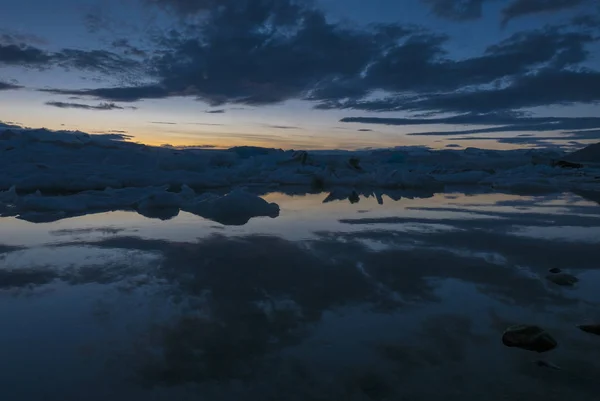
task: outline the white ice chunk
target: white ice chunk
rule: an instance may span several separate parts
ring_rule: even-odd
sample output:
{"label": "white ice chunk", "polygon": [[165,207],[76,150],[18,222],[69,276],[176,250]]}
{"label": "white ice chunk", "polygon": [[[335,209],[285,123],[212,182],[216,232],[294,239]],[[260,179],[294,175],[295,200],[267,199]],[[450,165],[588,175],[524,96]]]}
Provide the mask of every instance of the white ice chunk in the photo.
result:
{"label": "white ice chunk", "polygon": [[184,209],[190,212],[225,225],[242,225],[248,222],[251,218],[256,217],[267,216],[273,218],[278,217],[280,209],[278,205],[274,203],[270,203],[258,196],[247,192],[241,189],[237,189],[224,196],[208,195],[203,196],[197,201],[187,205]]}

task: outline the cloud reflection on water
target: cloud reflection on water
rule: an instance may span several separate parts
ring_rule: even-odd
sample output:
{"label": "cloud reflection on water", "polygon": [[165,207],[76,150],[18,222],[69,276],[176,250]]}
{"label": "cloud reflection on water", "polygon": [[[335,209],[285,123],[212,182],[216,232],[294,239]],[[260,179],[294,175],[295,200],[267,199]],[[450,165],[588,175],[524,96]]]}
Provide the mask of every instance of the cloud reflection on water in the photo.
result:
{"label": "cloud reflection on water", "polygon": [[[139,320],[133,332],[107,348],[127,379],[116,384],[116,389],[156,389],[156,400],[201,391],[210,399],[273,400],[353,400],[396,399],[402,395],[424,400],[442,390],[449,399],[497,399],[526,396],[529,400],[544,399],[545,390],[560,396],[576,393],[583,400],[593,396],[595,385],[590,364],[600,356],[592,338],[583,336],[573,327],[577,322],[593,317],[600,298],[584,298],[580,289],[564,290],[544,280],[548,268],[558,266],[581,276],[597,270],[598,244],[590,241],[567,242],[544,236],[526,237],[515,235],[515,226],[549,229],[558,224],[571,227],[594,227],[598,207],[566,196],[489,201],[485,196],[458,197],[452,206],[439,206],[441,199],[431,198],[390,205],[383,215],[368,209],[366,214],[355,211],[372,203],[342,207],[328,218],[329,231],[315,224],[312,236],[303,239],[230,228],[185,241],[150,238],[145,230],[135,232],[112,229],[89,230],[60,228],[59,242],[23,249],[3,248],[4,259],[0,259],[0,292],[5,296],[65,284],[61,291],[79,288],[103,288],[107,310],[101,315],[126,320],[142,312],[123,308],[130,297],[142,311],[157,304],[170,307],[165,316]],[[558,336],[561,345],[552,358],[566,371],[558,379],[531,364],[532,355],[502,350],[498,335],[504,325],[537,320]],[[43,310],[28,310],[28,319],[38,319]],[[293,227],[293,221],[287,221],[284,201],[281,220]],[[53,293],[35,298],[41,306]],[[37,356],[25,352],[21,357],[33,362]],[[178,221],[156,223],[155,230]],[[21,268],[9,265],[18,258]],[[11,336],[10,324],[3,336]],[[289,211],[296,200],[289,199]]]}

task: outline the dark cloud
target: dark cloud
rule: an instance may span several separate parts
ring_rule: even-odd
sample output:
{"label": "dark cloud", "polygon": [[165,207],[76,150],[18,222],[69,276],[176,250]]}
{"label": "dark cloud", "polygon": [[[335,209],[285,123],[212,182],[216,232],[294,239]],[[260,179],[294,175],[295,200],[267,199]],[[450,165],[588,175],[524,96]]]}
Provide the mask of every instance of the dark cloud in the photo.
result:
{"label": "dark cloud", "polygon": [[58,66],[69,69],[71,68],[86,71],[98,72],[109,75],[121,73],[131,73],[140,72],[139,70],[142,66],[138,61],[124,57],[112,52],[104,50],[90,50],[65,49],[52,56],[52,61]]}
{"label": "dark cloud", "polygon": [[68,108],[90,110],[97,110],[101,111],[114,110],[124,110],[125,108],[117,105],[113,103],[102,103],[94,106],[85,104],[77,103],[70,103],[54,101],[44,103],[47,105],[59,108]]}
{"label": "dark cloud", "polygon": [[52,61],[52,56],[40,49],[24,44],[0,44],[0,65],[4,64],[7,65],[17,65],[27,67],[40,67],[45,66]]}
{"label": "dark cloud", "polygon": [[468,113],[468,114],[439,118],[392,118],[370,117],[346,117],[341,119],[340,122],[351,123],[381,124],[384,125],[418,125],[441,124],[457,125],[468,124],[495,125],[504,124],[510,124],[527,121],[532,123],[554,121],[557,119],[553,118],[533,118],[525,117],[517,113],[500,113],[478,114]]}
{"label": "dark cloud", "polygon": [[577,71],[565,70],[559,71],[545,70],[537,73],[517,78],[509,87],[497,89],[474,91],[465,91],[435,96],[422,100],[416,100],[408,103],[401,107],[406,110],[433,110],[453,112],[478,112],[482,113],[547,105],[569,105],[577,103],[589,103],[594,104],[600,102],[600,72],[583,70]]}
{"label": "dark cloud", "polygon": [[[194,86],[198,97],[210,104],[236,103],[258,105],[277,103],[288,99],[301,97],[316,84],[324,80],[348,79],[358,74],[377,51],[378,45],[374,43],[372,34],[343,28],[327,22],[321,13],[296,6],[290,2],[282,2],[272,9],[262,6],[256,1],[250,1],[244,6],[227,7],[221,12],[215,12],[205,28],[205,40],[201,43],[195,38],[177,44],[174,52],[158,60],[157,67],[166,85],[179,91]],[[271,21],[274,26],[268,30],[260,29]],[[232,29],[222,29],[221,26],[232,26]],[[185,64],[176,60],[188,60]]]}
{"label": "dark cloud", "polygon": [[23,43],[3,43],[0,40],[0,65],[18,66],[27,68],[46,69],[55,67],[59,67],[68,70],[78,70],[99,73],[109,76],[136,77],[140,75],[143,71],[143,64],[137,61],[106,50],[94,50],[64,49],[57,52],[49,52],[40,48]]}
{"label": "dark cloud", "polygon": [[[107,75],[112,75],[128,73],[133,75],[141,73],[142,65],[139,61],[105,50],[64,49],[56,51],[49,51],[39,47],[46,44],[44,40],[33,35],[29,35],[9,33],[0,33],[0,64],[42,69],[60,67],[69,70],[74,69],[91,72],[97,72]],[[125,48],[125,55],[134,54],[140,56],[139,52],[125,40],[113,42],[113,47]]]}
{"label": "dark cloud", "polygon": [[[100,97],[111,101],[174,96],[184,94],[214,105],[229,103],[256,105],[272,104],[295,98],[302,98],[319,83],[346,81],[359,75],[373,58],[407,34],[407,30],[388,26],[362,30],[328,22],[321,11],[311,8],[304,2],[264,0],[250,0],[242,2],[228,0],[219,7],[211,7],[204,19],[183,26],[178,30],[154,39],[163,48],[162,52],[148,61],[157,83],[150,92],[141,90],[137,87],[106,88],[92,91],[82,91],[78,94]],[[192,2],[163,2],[184,11]]]}
{"label": "dark cloud", "polygon": [[[459,60],[447,59],[445,49],[446,37],[429,33],[420,29],[395,26],[380,26],[363,30],[346,28],[327,22],[319,11],[289,3],[287,8],[259,6],[256,0],[251,0],[238,6],[229,5],[212,11],[199,28],[201,36],[174,35],[164,39],[170,46],[163,54],[152,59],[152,68],[158,83],[144,86],[105,88],[75,91],[56,91],[69,94],[91,96],[111,101],[133,101],[145,98],[159,98],[184,95],[193,96],[212,105],[235,103],[258,105],[271,104],[294,98],[302,98],[319,102],[318,108],[351,108],[378,111],[403,110],[428,110],[419,104],[442,100],[445,92],[468,88],[471,93],[485,93],[490,90],[478,91],[477,86],[493,83],[497,86],[505,86],[540,68],[555,72],[574,67],[588,58],[586,46],[597,40],[593,35],[560,27],[547,28],[516,34],[498,44],[488,47],[482,56]],[[395,93],[414,93],[375,100],[366,100],[369,94],[378,90]],[[268,21],[269,30],[261,29]],[[524,107],[517,104],[506,107]]]}
{"label": "dark cloud", "polygon": [[[186,96],[202,101],[213,107],[229,104],[262,106],[297,99],[313,101],[318,109],[354,109],[372,111],[444,112],[482,114],[540,106],[598,102],[599,72],[583,69],[581,64],[589,60],[589,47],[598,40],[587,24],[554,26],[518,33],[485,49],[483,54],[460,59],[452,58],[447,49],[449,38],[415,26],[388,25],[354,26],[329,20],[310,0],[144,0],[147,4],[171,11],[183,17],[166,33],[155,30],[144,39],[152,41],[154,48],[145,52],[132,43],[148,43],[124,38],[111,41],[114,51],[65,49],[54,53],[46,53],[36,48],[16,45],[4,58],[21,64],[56,65],[68,69],[98,72],[111,76],[128,77],[133,83],[110,87],[82,89],[43,89],[49,93],[91,98],[109,102],[133,102],[139,100]],[[481,13],[481,5],[487,0],[426,0],[436,14],[456,19],[477,18]],[[509,8],[525,2],[517,0],[510,3]],[[51,62],[42,63],[43,58],[49,58]]]}
{"label": "dark cloud", "polygon": [[173,122],[167,122],[157,121],[153,121],[155,122],[150,122],[151,124],[168,125],[177,125],[177,123]]}
{"label": "dark cloud", "polygon": [[[568,9],[577,8],[585,4],[590,5],[594,5],[594,0],[511,0],[502,10],[502,25],[506,25],[510,20],[521,17],[534,14],[556,12]],[[422,0],[426,5],[430,6],[432,12],[436,16],[450,20],[459,21],[464,21],[478,19],[482,17],[482,12],[483,4],[487,2],[493,2],[493,0]]]}
{"label": "dark cloud", "polygon": [[[596,117],[530,117],[517,114],[504,113],[481,114],[468,114],[450,117],[422,119],[414,118],[381,118],[361,117],[343,118],[341,122],[346,122],[403,126],[428,125],[494,125],[494,127],[477,128],[452,131],[436,131],[413,133],[407,135],[412,136],[445,136],[457,141],[486,140],[507,144],[514,144],[544,146],[581,146],[580,140],[600,140],[600,118]],[[479,136],[483,134],[515,132],[544,132],[547,131],[559,131],[559,135],[551,136],[540,136],[532,134],[521,134],[514,137],[490,136]],[[454,144],[446,147],[462,147]]]}
{"label": "dark cloud", "polygon": [[0,44],[9,45],[7,44],[20,45],[24,44],[33,45],[43,45],[48,44],[46,40],[36,35],[26,33],[22,33],[8,32],[0,28]]}
{"label": "dark cloud", "polygon": [[389,97],[379,100],[351,100],[337,103],[320,104],[320,108],[343,108],[373,111],[423,111],[485,114],[500,111],[507,111],[540,106],[557,105],[571,105],[579,103],[596,104],[600,101],[600,72],[589,70],[561,70],[545,69],[538,72],[517,77],[506,87],[494,88],[468,89],[444,93],[433,93],[410,97]]}
{"label": "dark cloud", "polygon": [[275,125],[274,125],[266,125],[271,128],[286,130],[295,129],[300,129],[300,127],[294,126]]}
{"label": "dark cloud", "polygon": [[600,117],[530,117],[517,114],[505,113],[475,114],[470,113],[456,116],[441,118],[389,118],[355,117],[343,118],[341,122],[391,125],[402,126],[427,125],[491,125],[495,127],[478,128],[446,132],[428,132],[409,134],[420,136],[433,136],[442,135],[446,136],[505,132],[579,130],[584,130],[600,128]]}
{"label": "dark cloud", "polygon": [[463,138],[455,138],[455,140],[462,141],[471,141],[476,140],[491,141],[504,144],[539,147],[548,148],[565,148],[569,149],[574,148],[579,148],[583,145],[579,142],[574,142],[563,140],[559,138],[545,137],[510,138],[502,137],[484,137],[470,138],[467,137]]}
{"label": "dark cloud", "polygon": [[[456,61],[443,57],[445,38],[422,34],[411,37],[372,63],[363,76],[350,84],[345,82],[345,87],[328,86],[326,91],[313,93],[312,99],[322,101],[316,108],[327,109],[347,108],[374,111],[388,111],[407,110],[432,112],[438,109],[428,104],[442,101],[445,96],[478,95],[491,92],[499,88],[514,87],[533,75],[532,71],[540,70],[552,73],[578,74],[572,70],[566,71],[589,57],[586,47],[597,39],[590,33],[569,30],[562,27],[549,27],[543,29],[519,33],[495,45],[489,46],[482,56]],[[348,87],[360,88],[367,93],[377,90],[400,94],[368,100],[362,93],[352,93]],[[504,109],[520,108],[519,99],[506,97]],[[531,98],[530,105],[546,105],[545,99],[540,98],[535,101]],[[558,94],[556,103],[561,103],[563,93]],[[471,111],[470,104],[468,109],[460,108],[460,112]],[[474,104],[484,108],[485,104]],[[489,108],[481,111],[495,111]],[[450,107],[449,111],[457,111]]]}
{"label": "dark cloud", "polygon": [[592,4],[592,1],[586,0],[513,0],[507,7],[502,10],[503,17],[502,22],[504,24],[515,18],[533,14],[559,11],[565,9],[577,7],[585,3]]}
{"label": "dark cloud", "polygon": [[480,18],[482,14],[482,4],[487,0],[421,0],[425,3],[430,6],[433,13],[437,16],[452,20],[460,21],[476,19]]}
{"label": "dark cloud", "polygon": [[221,114],[225,113],[225,110],[223,109],[217,109],[215,110],[209,110],[205,111],[206,113],[211,114]]}
{"label": "dark cloud", "polygon": [[[580,140],[588,140],[600,140],[600,130],[590,130],[588,131],[576,131],[564,133],[559,136],[542,136],[526,134],[517,135],[516,137],[486,137],[476,136],[453,138],[453,140],[460,141],[482,140],[493,141],[500,143],[510,144],[537,145],[546,146],[554,144],[561,144],[562,147],[566,143],[575,146],[581,146]],[[438,133],[438,135],[442,136],[446,133]]]}
{"label": "dark cloud", "polygon": [[15,84],[0,81],[0,91],[3,90],[11,90],[20,89],[23,87]]}
{"label": "dark cloud", "polygon": [[147,52],[133,45],[126,39],[119,39],[112,42],[112,46],[117,49],[121,49],[127,55],[141,57],[147,57]]}
{"label": "dark cloud", "polygon": [[156,85],[148,85],[144,86],[121,87],[107,88],[92,89],[76,90],[50,89],[41,89],[42,92],[46,92],[61,95],[86,96],[104,99],[110,101],[132,102],[144,98],[148,99],[155,98],[164,98],[169,96],[169,92],[163,87]]}

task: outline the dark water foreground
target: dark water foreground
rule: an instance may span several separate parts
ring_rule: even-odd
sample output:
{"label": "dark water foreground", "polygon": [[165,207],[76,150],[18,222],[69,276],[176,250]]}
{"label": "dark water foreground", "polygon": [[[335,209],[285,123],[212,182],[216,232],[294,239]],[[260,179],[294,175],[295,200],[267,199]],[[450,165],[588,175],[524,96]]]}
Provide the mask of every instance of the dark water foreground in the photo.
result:
{"label": "dark water foreground", "polygon": [[[0,219],[0,400],[259,400],[409,400],[600,400],[600,337],[581,331],[576,325],[600,321],[600,205],[573,194],[526,196],[498,194],[439,194],[377,203],[377,198],[323,201],[325,195],[286,195],[274,193],[265,196],[282,207],[279,218],[256,218],[242,226],[224,226],[183,212],[170,221],[148,219],[131,212],[112,212],[38,224],[7,218]],[[558,348],[543,354],[503,346],[501,338],[506,327],[521,323],[540,325],[558,341]],[[545,278],[554,266],[580,279],[573,287],[557,285]]]}

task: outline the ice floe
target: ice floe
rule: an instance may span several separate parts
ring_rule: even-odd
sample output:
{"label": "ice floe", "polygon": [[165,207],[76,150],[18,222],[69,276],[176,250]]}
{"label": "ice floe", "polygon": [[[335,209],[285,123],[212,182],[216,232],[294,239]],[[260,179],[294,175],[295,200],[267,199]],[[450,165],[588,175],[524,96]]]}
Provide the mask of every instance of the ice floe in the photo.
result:
{"label": "ice floe", "polygon": [[[275,216],[279,209],[257,196],[238,188],[250,186],[266,186],[270,188],[301,185],[306,191],[344,188],[350,195],[354,189],[366,187],[381,190],[430,190],[441,191],[448,186],[471,185],[511,191],[581,191],[600,193],[600,145],[593,145],[569,155],[556,149],[487,150],[474,148],[434,150],[423,147],[402,147],[380,150],[344,151],[289,151],[251,147],[236,147],[228,150],[191,148],[153,147],[127,141],[125,137],[113,134],[95,135],[79,132],[0,127],[0,213],[33,220],[45,220],[100,210],[132,209],[150,217],[170,218],[183,209],[226,224],[240,224],[255,216]],[[210,194],[218,190],[221,195]]]}

